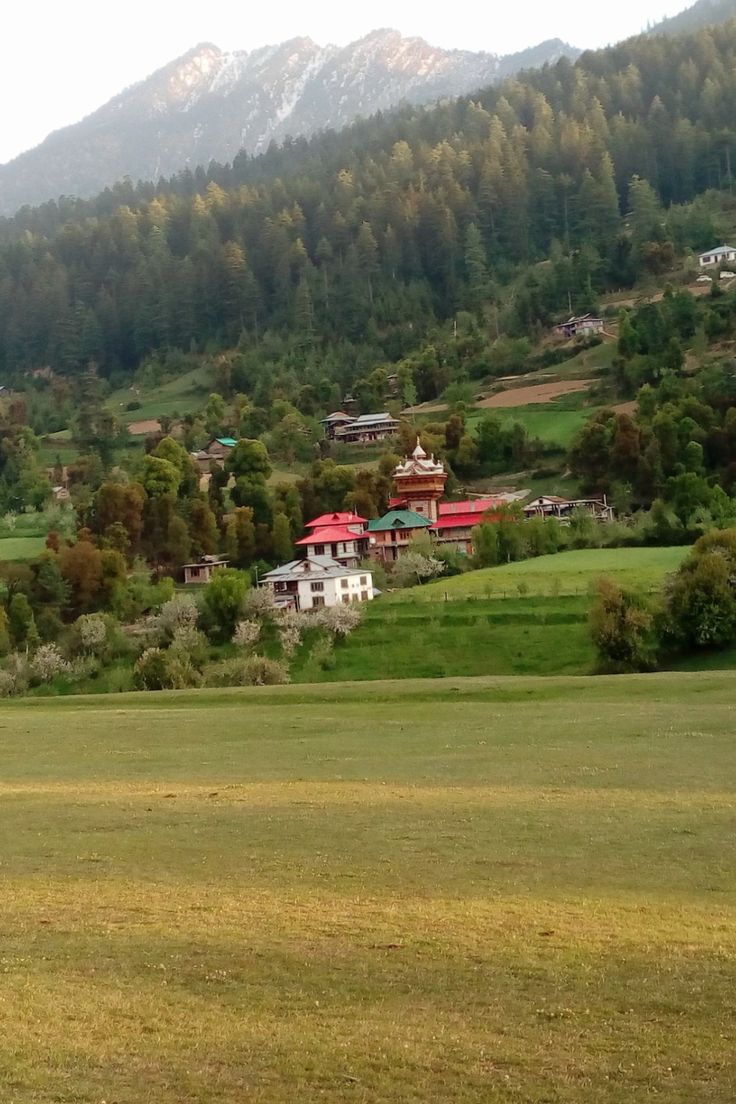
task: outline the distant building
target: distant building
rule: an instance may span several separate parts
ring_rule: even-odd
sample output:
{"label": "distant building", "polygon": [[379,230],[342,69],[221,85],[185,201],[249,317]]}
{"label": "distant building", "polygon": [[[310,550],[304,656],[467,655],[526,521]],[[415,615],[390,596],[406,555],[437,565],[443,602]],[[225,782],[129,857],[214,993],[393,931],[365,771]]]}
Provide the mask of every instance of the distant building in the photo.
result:
{"label": "distant building", "polygon": [[275,603],[281,607],[304,611],[350,603],[370,601],[373,597],[373,583],[372,574],[369,570],[347,567],[328,556],[314,557],[292,561],[269,572],[262,577],[262,584],[272,589]]}
{"label": "distant building", "polygon": [[61,485],[52,486],[52,497],[55,504],[64,504],[69,502],[71,498],[70,492],[67,486]]}
{"label": "distant building", "polygon": [[393,562],[407,549],[417,534],[429,530],[432,524],[431,519],[410,509],[391,509],[383,517],[369,521],[367,531],[371,540],[371,555],[386,562]]}
{"label": "distant building", "polygon": [[569,338],[580,336],[589,336],[601,333],[604,328],[604,320],[589,314],[581,316],[574,316],[562,323],[556,326],[554,332],[562,336]]}
{"label": "distant building", "polygon": [[337,430],[351,424],[355,421],[355,417],[342,411],[335,411],[320,421],[325,433],[327,439],[334,439]]}
{"label": "distant building", "polygon": [[198,562],[183,565],[184,577],[185,584],[206,584],[210,582],[215,572],[228,566],[229,560],[210,555],[204,555]]}
{"label": "distant building", "polygon": [[400,423],[387,412],[375,414],[364,414],[356,417],[337,410],[321,421],[327,438],[338,442],[366,444],[384,440],[394,436],[398,429]]}
{"label": "distant building", "polygon": [[577,511],[583,511],[588,513],[598,521],[613,521],[615,516],[613,508],[608,504],[605,495],[600,499],[591,498],[575,499],[568,499],[550,494],[549,496],[540,496],[526,504],[523,508],[524,515],[527,520],[533,517],[554,517],[563,522],[568,522],[572,514]]}
{"label": "distant building", "polygon": [[716,266],[723,263],[736,261],[736,248],[725,244],[714,248],[704,253],[699,256],[699,263],[700,267]]}
{"label": "distant building", "polygon": [[207,472],[211,470],[213,464],[223,468],[225,462],[233,448],[237,445],[237,440],[231,437],[224,437],[212,439],[204,449],[192,453],[191,455],[200,470]]}
{"label": "distant building", "polygon": [[438,543],[446,547],[450,546],[461,552],[469,555],[473,555],[472,532],[473,528],[484,521],[496,521],[505,507],[525,496],[526,492],[505,493],[472,500],[440,503],[438,517],[432,526],[431,533]]}

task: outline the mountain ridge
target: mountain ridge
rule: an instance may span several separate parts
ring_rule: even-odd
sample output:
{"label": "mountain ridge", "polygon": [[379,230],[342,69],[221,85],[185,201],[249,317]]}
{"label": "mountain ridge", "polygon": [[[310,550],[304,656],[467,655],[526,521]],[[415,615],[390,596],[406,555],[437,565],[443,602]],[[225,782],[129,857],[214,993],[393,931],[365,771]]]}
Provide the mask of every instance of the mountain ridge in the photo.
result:
{"label": "mountain ridge", "polygon": [[128,87],[80,121],[52,133],[39,145],[0,167],[0,214],[11,214],[21,206],[41,203],[65,194],[88,197],[124,178],[152,180],[214,161],[229,162],[241,149],[253,155],[288,137],[308,136],[322,129],[338,129],[356,119],[390,109],[404,102],[420,104],[470,93],[523,69],[557,61],[562,55],[574,60],[581,52],[556,38],[509,56],[438,48],[417,37],[404,37],[392,28],[380,28],[345,46],[321,46],[305,36],[247,51],[222,51],[214,43],[202,42],[142,80]]}

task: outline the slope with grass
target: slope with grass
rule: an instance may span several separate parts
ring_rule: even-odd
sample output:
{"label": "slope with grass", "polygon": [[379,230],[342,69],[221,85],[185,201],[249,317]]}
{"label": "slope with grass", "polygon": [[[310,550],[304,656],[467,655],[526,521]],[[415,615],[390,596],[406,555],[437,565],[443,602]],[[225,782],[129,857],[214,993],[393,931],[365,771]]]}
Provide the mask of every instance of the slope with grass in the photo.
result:
{"label": "slope with grass", "polygon": [[407,591],[396,591],[386,599],[391,602],[418,601],[438,601],[447,595],[449,599],[472,597],[506,597],[521,592],[533,595],[583,594],[599,576],[605,574],[614,576],[626,585],[645,590],[657,589],[667,574],[676,570],[689,550],[684,545],[674,547],[590,549],[568,551],[475,571],[430,583]]}
{"label": "slope with grass", "polygon": [[494,675],[555,675],[592,673],[596,662],[588,625],[592,589],[601,574],[612,575],[629,586],[646,591],[658,589],[668,572],[674,571],[687,553],[686,547],[578,550],[477,571],[386,594],[365,609],[362,624],[327,656],[311,650],[309,638],[295,660],[292,676],[300,682],[394,678]]}
{"label": "slope with grass", "polygon": [[20,1104],[42,1101],[190,1104],[308,1100],[413,1103],[626,1104],[637,1098],[719,1103],[734,1098],[736,1079],[728,1045],[736,964],[736,918],[730,855],[736,748],[732,736],[733,676],[679,675],[579,680],[461,680],[168,694],[10,703],[4,710],[0,760],[3,855],[0,1098]]}
{"label": "slope with grass", "polygon": [[20,536],[16,537],[0,537],[0,562],[7,562],[29,560],[34,558],[42,552],[45,546],[45,538],[41,536]]}

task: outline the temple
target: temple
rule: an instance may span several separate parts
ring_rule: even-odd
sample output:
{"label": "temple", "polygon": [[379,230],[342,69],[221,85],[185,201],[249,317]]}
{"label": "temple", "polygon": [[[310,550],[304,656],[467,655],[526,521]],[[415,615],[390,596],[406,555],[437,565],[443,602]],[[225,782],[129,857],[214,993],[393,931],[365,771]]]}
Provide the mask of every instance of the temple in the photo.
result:
{"label": "temple", "polygon": [[390,500],[391,508],[410,510],[433,523],[437,521],[439,514],[438,504],[444,493],[447,476],[443,463],[427,456],[418,439],[413,454],[396,467],[393,474],[395,497]]}

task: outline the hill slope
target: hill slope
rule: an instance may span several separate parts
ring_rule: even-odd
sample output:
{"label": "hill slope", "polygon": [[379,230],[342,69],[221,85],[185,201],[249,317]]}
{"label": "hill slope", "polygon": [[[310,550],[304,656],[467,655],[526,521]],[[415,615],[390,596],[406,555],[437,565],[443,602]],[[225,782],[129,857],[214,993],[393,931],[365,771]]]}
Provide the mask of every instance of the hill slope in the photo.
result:
{"label": "hill slope", "polygon": [[579,54],[557,39],[505,58],[488,53],[438,49],[417,38],[405,38],[393,30],[378,30],[344,47],[322,47],[305,37],[247,52],[224,53],[212,44],[202,44],[116,97],[81,122],[52,134],[39,146],[0,168],[0,213],[11,213],[23,204],[34,204],[66,194],[88,196],[124,177],[149,180],[215,161],[228,162],[242,149],[255,154],[287,136],[309,135],[318,129],[343,127],[359,115],[367,116],[405,101],[420,103],[467,93],[528,67]]}
{"label": "hill slope", "polygon": [[697,0],[697,2],[683,11],[654,25],[651,29],[651,33],[670,35],[695,31],[702,28],[719,24],[736,17],[736,0]]}

